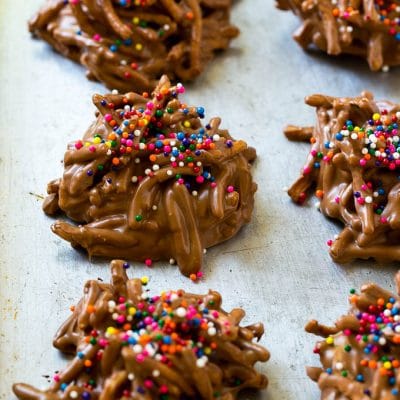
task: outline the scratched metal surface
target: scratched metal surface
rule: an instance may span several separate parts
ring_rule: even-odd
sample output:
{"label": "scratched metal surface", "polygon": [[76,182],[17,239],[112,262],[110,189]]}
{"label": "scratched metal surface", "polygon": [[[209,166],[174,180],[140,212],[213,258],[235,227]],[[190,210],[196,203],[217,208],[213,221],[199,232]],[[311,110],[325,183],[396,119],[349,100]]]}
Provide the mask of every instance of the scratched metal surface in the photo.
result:
{"label": "scratched metal surface", "polygon": [[[384,74],[370,73],[365,64],[354,59],[338,60],[303,53],[289,37],[298,24],[293,16],[275,11],[272,0],[236,1],[232,19],[243,31],[230,50],[216,60],[196,83],[188,87],[187,103],[205,106],[209,117],[219,115],[235,137],[244,139],[257,148],[259,156],[253,170],[259,187],[253,221],[233,240],[209,250],[204,267],[206,278],[197,286],[181,276],[175,267],[160,262],[151,270],[137,264],[130,271],[131,276],[150,275],[152,291],[180,287],[197,292],[213,288],[223,293],[225,308],[244,307],[247,311],[246,322],[262,320],[267,330],[262,342],[271,350],[272,357],[269,363],[258,367],[268,374],[270,381],[268,391],[258,394],[245,394],[242,398],[288,400],[305,400],[318,399],[317,387],[305,376],[305,366],[318,363],[312,352],[314,337],[303,333],[303,326],[311,316],[328,323],[347,310],[347,290],[371,279],[391,288],[396,266],[380,266],[370,261],[345,266],[335,265],[328,256],[325,241],[338,232],[339,227],[321,216],[311,204],[302,208],[293,205],[282,189],[295,178],[308,150],[308,146],[288,143],[280,132],[287,122],[311,124],[314,113],[303,105],[303,96],[320,91],[333,95],[355,95],[364,89],[373,90],[378,98],[399,99],[400,70]],[[80,137],[93,118],[92,93],[106,91],[101,85],[85,80],[82,68],[53,53],[45,43],[31,40],[25,23],[44,0],[0,0],[0,190],[0,399],[13,399],[10,388],[14,381],[24,381],[42,387],[47,385],[46,376],[63,367],[66,361],[51,345],[52,335],[69,313],[68,307],[80,298],[84,282],[91,278],[109,279],[108,263],[98,260],[90,261],[51,233],[49,227],[52,220],[42,213],[40,196],[44,194],[47,181],[62,174],[61,160],[67,142]]]}

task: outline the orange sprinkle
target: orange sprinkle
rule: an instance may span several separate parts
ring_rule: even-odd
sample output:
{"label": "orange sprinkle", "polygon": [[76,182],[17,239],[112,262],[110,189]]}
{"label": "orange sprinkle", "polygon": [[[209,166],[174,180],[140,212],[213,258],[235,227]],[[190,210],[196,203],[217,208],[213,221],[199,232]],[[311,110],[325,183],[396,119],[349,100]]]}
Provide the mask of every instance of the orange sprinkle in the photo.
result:
{"label": "orange sprinkle", "polygon": [[385,304],[385,300],[382,298],[380,298],[377,300],[377,304],[381,306],[383,306]]}
{"label": "orange sprinkle", "polygon": [[151,162],[155,162],[157,160],[157,156],[154,154],[153,154],[149,156],[149,159]]}
{"label": "orange sprinkle", "polygon": [[84,366],[88,368],[92,366],[92,361],[90,360],[85,360],[84,362]]}
{"label": "orange sprinkle", "polygon": [[190,278],[194,283],[197,279],[197,275],[195,274],[190,274]]}
{"label": "orange sprinkle", "polygon": [[374,360],[369,360],[368,363],[368,367],[372,369],[376,369],[377,367],[377,362]]}
{"label": "orange sprinkle", "polygon": [[120,164],[120,162],[119,158],[115,157],[112,159],[112,164],[116,166]]}
{"label": "orange sprinkle", "polygon": [[95,312],[96,311],[95,306],[92,305],[88,305],[86,310],[88,310],[86,311],[90,314]]}

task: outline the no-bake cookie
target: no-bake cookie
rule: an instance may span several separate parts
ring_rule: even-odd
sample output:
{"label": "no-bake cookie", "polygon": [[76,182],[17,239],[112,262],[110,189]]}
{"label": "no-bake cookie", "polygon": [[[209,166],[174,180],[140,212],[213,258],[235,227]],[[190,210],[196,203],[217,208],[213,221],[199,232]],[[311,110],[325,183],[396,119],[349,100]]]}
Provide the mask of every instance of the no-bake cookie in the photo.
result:
{"label": "no-bake cookie", "polygon": [[[306,327],[307,331],[326,339],[317,343],[313,352],[319,355],[322,367],[310,367],[306,370],[310,378],[317,382],[321,392],[321,400],[395,400],[400,398],[400,297],[374,284],[367,284],[362,287],[360,295],[351,289],[350,301],[352,305],[350,313],[340,318],[333,327],[322,326],[315,320],[309,322]],[[400,272],[396,277],[398,294],[400,292]]]}
{"label": "no-bake cookie", "polygon": [[266,362],[269,358],[268,350],[253,341],[261,339],[264,329],[261,323],[243,327],[239,325],[245,313],[242,309],[235,309],[228,313],[221,309],[221,296],[213,290],[204,295],[191,294],[183,291],[165,291],[155,297],[144,290],[145,279],[128,279],[125,269],[129,266],[125,261],[116,260],[111,263],[112,275],[111,285],[94,280],[88,281],[84,288],[84,296],[73,309],[72,314],[56,333],[54,347],[73,357],[65,369],[55,374],[52,385],[46,390],[40,390],[25,384],[14,384],[13,389],[18,398],[24,400],[52,400],[59,399],[110,400],[119,399],[123,400],[154,399],[166,400],[199,399],[211,400],[215,399],[230,400],[236,399],[238,392],[245,388],[263,389],[268,385],[266,376],[256,371],[254,365],[257,361]]}
{"label": "no-bake cookie", "polygon": [[284,10],[292,10],[302,21],[302,25],[294,35],[294,39],[305,49],[314,46],[330,55],[350,54],[366,59],[372,71],[383,69],[400,64],[400,5],[398,1],[388,0],[346,0],[342,1],[332,0],[277,0],[277,7]]}
{"label": "no-bake cookie", "polygon": [[400,148],[399,137],[400,105],[385,101],[375,101],[371,93],[365,92],[360,97],[350,98],[338,98],[321,95],[314,95],[306,98],[306,103],[316,108],[317,122],[315,127],[300,128],[295,126],[287,126],[285,133],[290,140],[311,140],[311,151],[299,178],[291,187],[288,192],[294,202],[303,203],[310,188],[314,188],[316,196],[320,199],[319,208],[324,215],[339,220],[344,224],[344,228],[337,238],[329,242],[331,255],[336,262],[348,262],[357,258],[364,259],[373,258],[379,261],[389,261],[400,260],[400,189]]}
{"label": "no-bake cookie", "polygon": [[171,87],[168,79],[164,76],[151,97],[134,93],[122,94],[95,95],[93,100],[98,110],[97,120],[91,125],[82,139],[70,144],[64,158],[65,171],[62,178],[49,183],[48,188],[49,195],[44,203],[44,211],[49,214],[62,213],[82,225],[76,226],[64,221],[57,221],[52,228],[55,233],[74,244],[87,249],[89,254],[115,258],[120,257],[144,262],[148,265],[158,259],[176,261],[182,273],[187,276],[198,273],[202,263],[204,249],[231,238],[251,217],[257,185],[252,180],[250,162],[256,158],[255,150],[242,141],[233,139],[226,130],[220,129],[220,118],[212,118],[209,123],[202,124],[205,112],[203,107],[188,107],[177,98],[185,90],[181,84]]}
{"label": "no-bake cookie", "polygon": [[102,82],[111,89],[116,89],[122,92],[153,90],[162,75],[167,73],[171,80],[189,81],[195,78],[203,71],[204,65],[212,59],[216,52],[227,48],[232,38],[236,37],[240,31],[229,23],[231,0],[184,0],[177,2],[173,0],[49,0],[29,24],[29,28],[33,35],[47,41],[56,51],[86,67],[88,78]]}

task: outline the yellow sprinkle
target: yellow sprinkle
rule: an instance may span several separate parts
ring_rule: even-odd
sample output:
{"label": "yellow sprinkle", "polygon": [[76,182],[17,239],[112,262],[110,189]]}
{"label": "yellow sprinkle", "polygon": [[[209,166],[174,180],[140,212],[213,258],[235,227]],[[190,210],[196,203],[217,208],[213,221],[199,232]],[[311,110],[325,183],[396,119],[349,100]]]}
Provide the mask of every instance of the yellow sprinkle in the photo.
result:
{"label": "yellow sprinkle", "polygon": [[97,137],[93,139],[93,143],[95,144],[99,144],[101,142],[101,138],[99,137]]}
{"label": "yellow sprinkle", "polygon": [[378,113],[374,113],[372,118],[373,118],[374,121],[376,121],[380,119],[380,114]]}
{"label": "yellow sprinkle", "polygon": [[333,337],[329,336],[330,337],[326,338],[326,343],[329,344],[333,344],[334,342],[334,341]]}
{"label": "yellow sprinkle", "polygon": [[116,328],[112,327],[108,327],[106,331],[107,334],[109,335],[113,335],[117,333],[119,331]]}
{"label": "yellow sprinkle", "polygon": [[143,49],[143,45],[141,43],[137,43],[135,46],[135,47],[137,51],[141,51]]}
{"label": "yellow sprinkle", "polygon": [[191,125],[190,121],[185,121],[183,124],[186,128],[190,128],[191,126]]}
{"label": "yellow sprinkle", "polygon": [[111,148],[112,144],[111,141],[108,141],[105,143],[107,147]]}
{"label": "yellow sprinkle", "polygon": [[143,276],[141,279],[142,284],[145,285],[149,282],[149,277],[147,276]]}
{"label": "yellow sprinkle", "polygon": [[128,310],[129,315],[134,315],[136,312],[137,311],[135,307],[130,307]]}
{"label": "yellow sprinkle", "polygon": [[211,348],[208,347],[204,349],[205,354],[207,355],[211,354],[212,351]]}
{"label": "yellow sprinkle", "polygon": [[385,369],[391,369],[392,367],[392,363],[389,361],[385,361],[383,365]]}
{"label": "yellow sprinkle", "polygon": [[92,144],[88,142],[85,142],[84,146],[85,144],[85,147],[88,147]]}
{"label": "yellow sprinkle", "polygon": [[359,132],[360,131],[360,127],[356,126],[355,128],[354,126],[354,132]]}
{"label": "yellow sprinkle", "polygon": [[136,25],[138,25],[140,21],[141,20],[137,17],[134,17],[132,20],[132,22]]}

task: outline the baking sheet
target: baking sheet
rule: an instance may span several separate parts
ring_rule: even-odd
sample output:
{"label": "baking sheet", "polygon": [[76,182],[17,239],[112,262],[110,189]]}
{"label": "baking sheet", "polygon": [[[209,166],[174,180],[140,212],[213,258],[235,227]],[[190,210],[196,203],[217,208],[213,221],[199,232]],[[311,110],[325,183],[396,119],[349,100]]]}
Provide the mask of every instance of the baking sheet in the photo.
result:
{"label": "baking sheet", "polygon": [[[317,386],[305,376],[305,365],[317,365],[317,357],[313,355],[314,337],[303,332],[303,326],[312,316],[328,324],[347,309],[347,294],[350,287],[359,287],[364,281],[375,281],[392,289],[396,264],[382,266],[372,262],[359,262],[344,266],[335,265],[328,256],[326,241],[339,231],[340,227],[324,218],[314,207],[315,199],[302,208],[292,204],[282,189],[295,179],[308,151],[308,145],[287,142],[281,132],[285,123],[310,124],[314,121],[313,111],[302,103],[305,95],[320,92],[332,95],[356,95],[365,89],[373,90],[378,98],[399,99],[400,70],[385,73],[371,73],[363,61],[353,58],[333,59],[320,55],[306,55],[291,39],[291,33],[299,24],[292,15],[275,10],[273,1],[261,0],[235,1],[232,19],[242,32],[229,51],[218,57],[195,84],[187,85],[186,102],[206,107],[206,117],[219,116],[235,138],[242,138],[257,148],[258,158],[253,172],[259,185],[253,221],[237,237],[208,251],[204,264],[205,279],[196,285],[180,275],[177,268],[159,262],[151,269],[135,263],[129,276],[149,275],[152,292],[170,288],[179,288],[200,293],[212,287],[223,294],[225,308],[244,307],[247,311],[245,322],[263,321],[267,331],[261,342],[272,352],[271,361],[258,367],[271,379],[268,390],[258,394],[244,394],[241,399],[310,400],[319,398]],[[0,206],[0,399],[14,399],[10,389],[13,382],[22,381],[46,388],[50,376],[67,362],[50,344],[55,331],[69,314],[68,308],[80,298],[86,279],[109,279],[108,263],[102,260],[89,260],[53,234],[49,228],[52,220],[42,213],[40,196],[44,195],[47,181],[62,174],[61,162],[67,142],[81,137],[93,118],[92,93],[107,91],[99,84],[87,81],[82,68],[54,53],[45,43],[32,40],[25,25],[44,0],[0,0]]]}

